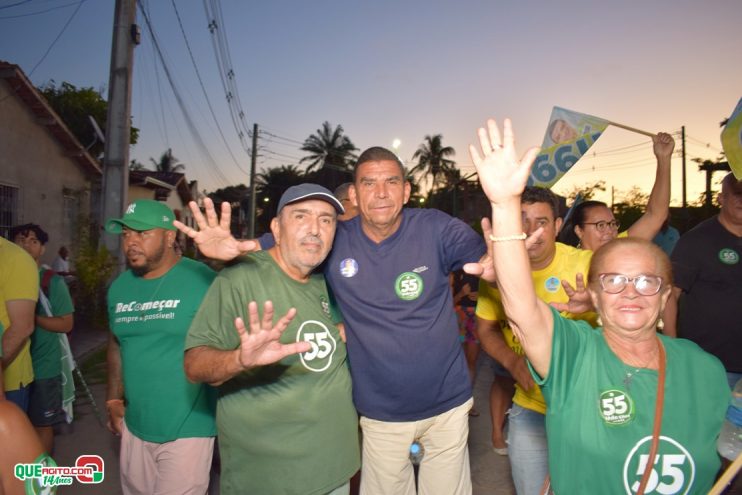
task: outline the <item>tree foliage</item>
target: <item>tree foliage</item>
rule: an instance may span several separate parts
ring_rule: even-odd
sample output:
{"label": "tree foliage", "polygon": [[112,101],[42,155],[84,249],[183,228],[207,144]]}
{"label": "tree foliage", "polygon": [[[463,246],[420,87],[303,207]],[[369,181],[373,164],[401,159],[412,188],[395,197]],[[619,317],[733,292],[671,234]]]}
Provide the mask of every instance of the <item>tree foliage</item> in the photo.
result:
{"label": "tree foliage", "polygon": [[102,245],[98,246],[98,226],[91,222],[89,217],[81,216],[77,223],[77,233],[71,258],[75,261],[76,283],[74,290],[76,299],[85,303],[76,306],[75,313],[75,318],[77,322],[99,328],[107,328],[107,315],[106,298],[107,288],[110,283],[116,267],[116,261],[108,250]]}
{"label": "tree foliage", "polygon": [[430,177],[432,181],[432,189],[435,190],[442,186],[451,175],[455,165],[455,161],[449,159],[455,155],[455,149],[450,146],[444,146],[442,142],[443,137],[441,133],[434,135],[426,135],[423,141],[413,155],[413,160],[417,160],[417,164],[410,170],[411,174],[418,177]]}
{"label": "tree foliage", "polygon": [[613,206],[614,215],[621,223],[623,229],[627,228],[639,219],[643,214],[646,208],[648,202],[649,194],[645,193],[637,186],[633,186],[628,192],[620,192],[617,194],[619,201],[615,202]]}
{"label": "tree foliage", "polygon": [[305,140],[301,150],[309,154],[301,159],[300,163],[308,162],[307,173],[317,169],[328,168],[333,170],[348,171],[356,157],[354,152],[358,150],[352,142],[344,133],[343,127],[339,124],[333,129],[329,122],[325,121],[319,129]]}
{"label": "tree foliage", "polygon": [[276,216],[278,203],[282,194],[290,187],[307,181],[305,174],[294,165],[281,165],[283,166],[270,168],[256,175],[256,182],[257,196],[256,200],[258,213],[256,224],[258,228],[257,231],[267,232],[272,218]]}
{"label": "tree foliage", "polygon": [[250,199],[249,198],[250,191],[248,186],[244,184],[239,184],[239,185],[222,188],[207,194],[207,196],[213,200],[214,204],[218,206],[223,202],[227,202],[233,205]]}
{"label": "tree foliage", "polygon": [[584,201],[590,200],[594,199],[597,192],[602,192],[606,191],[606,184],[605,180],[601,180],[591,183],[586,183],[581,186],[575,186],[567,193],[566,197],[570,205],[579,196]]}
{"label": "tree foliage", "polygon": [[155,167],[155,171],[168,173],[177,172],[183,172],[185,169],[185,165],[178,160],[172,153],[172,151],[169,147],[165,152],[162,153],[158,160],[151,158],[149,159]]}
{"label": "tree foliage", "polygon": [[[95,133],[88,116],[92,116],[103,131],[106,127],[108,103],[102,96],[100,92],[90,87],[83,87],[79,88],[67,82],[63,82],[58,85],[52,80],[39,88],[39,89],[50,105],[83,146],[89,146],[95,139]],[[104,144],[97,140],[88,150],[94,156],[98,156],[103,152]],[[139,130],[132,126],[130,133],[130,144],[136,144],[138,137]]]}
{"label": "tree foliage", "polygon": [[247,233],[247,227],[250,211],[250,191],[249,186],[242,184],[234,186],[228,186],[206,194],[215,204],[217,212],[220,212],[221,204],[225,202],[229,203],[232,207],[231,225],[230,226],[231,232],[238,238],[244,237]]}

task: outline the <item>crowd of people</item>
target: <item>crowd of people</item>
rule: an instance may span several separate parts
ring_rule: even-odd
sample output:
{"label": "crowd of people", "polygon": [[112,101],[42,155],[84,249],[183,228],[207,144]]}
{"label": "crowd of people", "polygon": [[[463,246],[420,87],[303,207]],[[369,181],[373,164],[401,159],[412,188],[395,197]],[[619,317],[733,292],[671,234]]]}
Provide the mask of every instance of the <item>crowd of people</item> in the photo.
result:
{"label": "crowd of people", "polygon": [[[742,182],[729,173],[722,182],[719,214],[680,237],[670,257],[651,240],[668,229],[672,137],[661,132],[652,139],[658,170],[645,214],[623,232],[608,205],[590,200],[574,207],[565,226],[557,197],[548,189],[525,186],[535,148],[517,160],[510,121],[502,130],[489,120],[470,152],[493,215],[482,221],[483,236],[460,220],[435,209],[405,209],[411,190],[402,161],[387,148],[370,147],[356,159],[353,182],[331,191],[310,182],[291,187],[282,195],[268,235],[255,240],[238,240],[230,233],[230,205],[190,204],[198,228],[182,225],[165,203],[139,199],[104,226],[109,234],[120,235],[127,268],[108,289],[109,326],[107,408],[109,430],[121,437],[120,484],[125,494],[204,493],[216,484],[221,493],[316,494],[472,494],[468,447],[469,417],[478,415],[471,392],[481,348],[493,360],[491,396],[492,449],[509,457],[513,482],[518,495],[552,493],[707,493],[722,466],[715,447],[733,384],[742,377],[742,335],[732,309],[742,297]],[[0,239],[0,323],[3,327],[0,446],[14,438],[28,438],[14,462],[53,462],[53,426],[65,418],[62,405],[59,336],[72,329],[74,309],[64,277],[72,277],[66,249],[60,249],[55,271],[40,266],[48,236],[37,224],[13,228],[11,242]],[[178,229],[194,240],[202,256],[228,264],[218,273],[202,262],[183,257],[177,247]],[[13,455],[0,448],[0,494],[18,493],[20,484],[7,469]],[[410,460],[410,445],[419,442],[425,454],[417,467]]]}
{"label": "crowd of people", "polygon": [[[0,237],[0,329],[4,329],[0,348],[2,384],[0,391],[0,442],[3,446],[0,456],[0,494],[31,493],[27,491],[38,481],[17,479],[13,469],[16,463],[34,463],[53,466],[54,426],[71,419],[71,404],[65,400],[65,395],[62,353],[68,347],[66,334],[72,330],[74,307],[65,278],[41,262],[50,236],[39,225],[31,223],[16,226],[10,229],[9,237],[12,242]],[[66,276],[73,277],[73,273],[67,265]]]}

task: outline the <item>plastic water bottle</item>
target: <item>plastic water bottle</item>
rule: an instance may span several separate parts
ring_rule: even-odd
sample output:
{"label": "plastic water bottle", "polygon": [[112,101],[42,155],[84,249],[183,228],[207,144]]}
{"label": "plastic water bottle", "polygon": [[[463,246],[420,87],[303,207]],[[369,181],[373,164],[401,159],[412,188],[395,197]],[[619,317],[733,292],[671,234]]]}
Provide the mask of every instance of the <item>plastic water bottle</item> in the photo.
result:
{"label": "plastic water bottle", "polygon": [[410,460],[414,466],[419,466],[422,461],[424,454],[424,449],[421,443],[417,440],[414,440],[410,447],[410,451],[409,456]]}
{"label": "plastic water bottle", "polygon": [[727,412],[717,444],[717,449],[720,455],[729,460],[734,461],[742,450],[742,379],[738,380],[732,393],[732,398],[729,406]]}

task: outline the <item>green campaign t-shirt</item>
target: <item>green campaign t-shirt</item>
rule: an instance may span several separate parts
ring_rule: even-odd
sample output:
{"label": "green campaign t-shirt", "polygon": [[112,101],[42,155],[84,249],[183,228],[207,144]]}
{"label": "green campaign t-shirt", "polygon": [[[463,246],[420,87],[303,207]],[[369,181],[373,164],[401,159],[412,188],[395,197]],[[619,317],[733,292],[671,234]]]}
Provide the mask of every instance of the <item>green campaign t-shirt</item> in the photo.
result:
{"label": "green campaign t-shirt", "polygon": [[359,469],[358,421],[352,399],[346,349],[332,320],[325,281],[321,274],[313,274],[307,283],[302,283],[287,276],[275,262],[269,252],[263,251],[248,256],[239,264],[222,271],[209,290],[188,334],[186,348],[206,346],[224,350],[237,349],[240,340],[234,325],[234,317],[241,316],[247,323],[247,303],[256,300],[262,317],[264,301],[270,300],[274,303],[276,321],[292,307],[297,309],[296,316],[282,335],[281,342],[309,341],[313,348],[304,354],[290,356],[275,364],[261,367],[237,375],[220,386],[217,410],[217,422],[222,463],[221,488],[223,494],[325,494],[345,483]]}
{"label": "green campaign t-shirt", "polygon": [[214,413],[216,390],[207,385],[191,383],[186,379],[183,362],[185,337],[191,322],[215,274],[208,266],[187,258],[183,258],[164,275],[155,279],[146,279],[134,275],[130,269],[123,273],[112,284],[108,293],[109,324],[120,345],[125,398],[127,402],[125,417],[127,428],[141,440],[162,443],[179,438],[215,436]]}
{"label": "green campaign t-shirt", "polygon": [[[553,310],[555,324],[552,357],[547,380],[542,380],[531,370],[542,390],[548,406],[546,421],[552,486],[556,494],[599,493],[635,493],[647,463],[653,430],[658,371],[627,366],[607,346],[602,328],[594,330],[587,323],[563,319]],[[663,418],[657,458],[645,494],[706,494],[711,487],[720,465],[716,444],[730,396],[724,369],[719,360],[685,339],[674,339],[659,335],[666,351],[666,376]]]}
{"label": "green campaign t-shirt", "polygon": [[[59,342],[60,333],[47,331],[37,325],[31,336],[31,354],[35,379],[46,379],[58,376],[61,372],[61,350]],[[49,281],[48,299],[51,307],[52,316],[63,316],[74,312],[74,306],[67,286],[63,278],[54,274]],[[36,315],[48,316],[40,301],[36,307]],[[42,280],[45,269],[39,271],[40,280]]]}

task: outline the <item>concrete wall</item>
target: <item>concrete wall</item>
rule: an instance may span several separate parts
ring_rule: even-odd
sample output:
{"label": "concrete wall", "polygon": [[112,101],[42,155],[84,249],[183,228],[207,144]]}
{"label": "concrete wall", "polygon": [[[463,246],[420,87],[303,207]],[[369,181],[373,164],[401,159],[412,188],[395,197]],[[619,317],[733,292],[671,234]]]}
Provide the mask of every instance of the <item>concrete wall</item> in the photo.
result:
{"label": "concrete wall", "polygon": [[0,81],[0,184],[19,188],[18,223],[36,223],[49,233],[50,239],[43,261],[52,262],[60,245],[73,246],[76,234],[78,216],[89,220],[90,210],[90,180],[79,164],[73,160],[29,110],[25,104],[12,93],[4,81]]}

